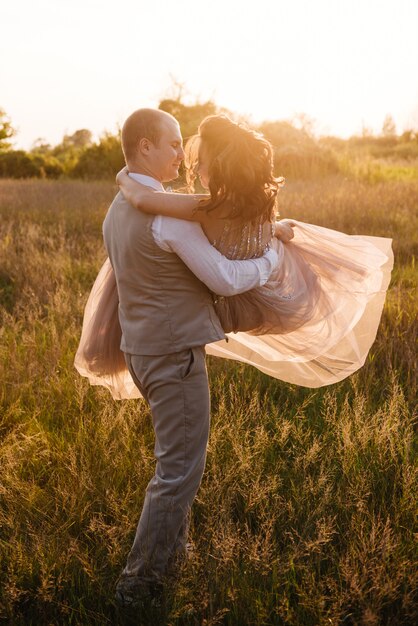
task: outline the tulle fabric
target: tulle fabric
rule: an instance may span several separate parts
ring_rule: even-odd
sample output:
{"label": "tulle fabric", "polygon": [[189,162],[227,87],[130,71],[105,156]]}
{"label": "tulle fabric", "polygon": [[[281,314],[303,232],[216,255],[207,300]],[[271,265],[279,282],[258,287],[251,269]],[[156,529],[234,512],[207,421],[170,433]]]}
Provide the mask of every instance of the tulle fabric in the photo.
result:
{"label": "tulle fabric", "polygon": [[[271,376],[284,381],[312,388],[328,385],[342,380],[360,368],[364,363],[377,332],[393,265],[391,239],[365,236],[351,236],[330,229],[295,221],[294,239],[286,244],[278,242],[279,265],[266,286],[232,297],[218,299],[215,308],[229,339],[207,345],[206,352],[213,356],[240,361],[251,365]],[[98,275],[86,306],[81,339],[75,362],[78,371],[89,379],[90,383],[107,387],[115,399],[141,397],[127,370],[119,347],[121,334],[117,315],[118,299],[114,275],[108,259]]]}
{"label": "tulle fabric", "polygon": [[114,399],[125,399],[142,397],[135,385],[126,365],[124,355],[120,348],[122,334],[118,314],[119,301],[115,276],[109,259],[106,259],[98,274],[91,291],[85,308],[81,338],[75,358],[75,367],[82,376],[87,377],[91,385],[98,385],[106,387],[111,393]]}
{"label": "tulle fabric", "polygon": [[[296,222],[295,237],[290,243],[283,245],[282,260],[275,275],[267,286],[229,299],[229,316],[238,320],[245,315],[245,309],[252,311],[255,299],[266,314],[261,326],[252,332],[229,333],[227,340],[208,345],[206,351],[211,355],[245,362],[278,379],[303,386],[315,388],[339,382],[359,369],[364,363],[377,332],[393,265],[393,256],[390,239],[364,236],[351,236],[318,226]],[[277,320],[273,317],[276,303]],[[281,300],[285,294],[287,301]]]}

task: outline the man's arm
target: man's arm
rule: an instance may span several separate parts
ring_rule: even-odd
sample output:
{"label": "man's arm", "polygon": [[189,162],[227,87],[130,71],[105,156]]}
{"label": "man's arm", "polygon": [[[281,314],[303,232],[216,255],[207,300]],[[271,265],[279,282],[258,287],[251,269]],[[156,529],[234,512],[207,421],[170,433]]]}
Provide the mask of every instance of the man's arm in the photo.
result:
{"label": "man's arm", "polygon": [[177,254],[195,275],[215,293],[222,296],[232,296],[265,284],[278,261],[278,256],[275,250],[271,249],[261,258],[241,261],[229,260],[211,245],[199,224],[166,217],[158,216],[154,219],[152,230],[156,242],[162,249]]}

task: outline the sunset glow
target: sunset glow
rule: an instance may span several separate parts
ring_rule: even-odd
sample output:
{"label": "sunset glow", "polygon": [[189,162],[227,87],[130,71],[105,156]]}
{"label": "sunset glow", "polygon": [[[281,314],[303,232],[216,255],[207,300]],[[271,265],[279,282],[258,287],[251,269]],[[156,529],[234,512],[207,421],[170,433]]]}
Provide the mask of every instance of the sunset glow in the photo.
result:
{"label": "sunset glow", "polygon": [[106,129],[113,132],[131,111],[141,106],[158,106],[159,100],[169,95],[174,79],[184,85],[184,101],[212,99],[219,105],[250,118],[255,122],[291,118],[301,112],[316,120],[316,132],[348,136],[366,127],[378,132],[387,113],[394,117],[398,130],[418,126],[418,39],[415,34],[418,21],[418,3],[413,0],[351,0],[284,1],[262,0],[248,6],[238,0],[205,2],[181,0],[175,3],[126,0],[124,4],[94,0],[38,0],[10,0],[2,10],[3,25],[0,43],[0,107],[5,110],[18,130],[15,146],[27,148],[40,136],[53,144],[59,142],[64,134],[86,127],[98,135]]}

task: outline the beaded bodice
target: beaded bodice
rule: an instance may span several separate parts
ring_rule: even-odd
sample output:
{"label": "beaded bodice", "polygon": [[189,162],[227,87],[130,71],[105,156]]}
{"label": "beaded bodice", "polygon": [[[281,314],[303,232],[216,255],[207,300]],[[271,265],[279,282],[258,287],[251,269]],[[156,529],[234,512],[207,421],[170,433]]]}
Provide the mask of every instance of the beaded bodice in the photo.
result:
{"label": "beaded bodice", "polygon": [[266,242],[266,228],[270,227],[270,235],[274,237],[274,223],[265,224],[262,216],[254,222],[246,222],[243,224],[238,224],[232,220],[225,220],[224,227],[219,237],[213,241],[214,247],[218,249],[223,255],[232,260],[243,260],[261,257],[270,244],[270,236]]}

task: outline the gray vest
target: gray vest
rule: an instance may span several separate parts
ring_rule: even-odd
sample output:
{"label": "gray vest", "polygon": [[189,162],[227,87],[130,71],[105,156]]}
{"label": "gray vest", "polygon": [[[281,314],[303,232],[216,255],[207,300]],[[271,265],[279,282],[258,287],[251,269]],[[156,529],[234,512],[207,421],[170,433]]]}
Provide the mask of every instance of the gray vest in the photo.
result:
{"label": "gray vest", "polygon": [[157,355],[173,353],[192,347],[224,339],[225,335],[213,307],[212,296],[208,289],[175,254],[164,251],[155,243],[151,228],[154,216],[143,213],[133,207],[118,193],[109,209],[103,225],[103,231],[106,248],[115,273],[119,298],[119,317],[122,330],[121,348],[125,353],[143,355]]}

